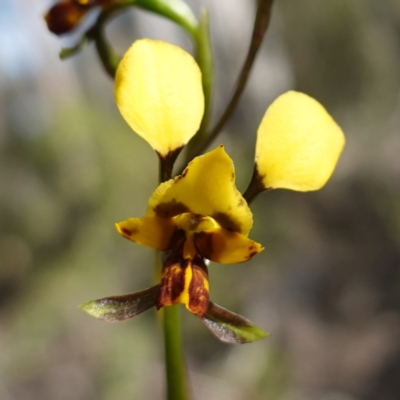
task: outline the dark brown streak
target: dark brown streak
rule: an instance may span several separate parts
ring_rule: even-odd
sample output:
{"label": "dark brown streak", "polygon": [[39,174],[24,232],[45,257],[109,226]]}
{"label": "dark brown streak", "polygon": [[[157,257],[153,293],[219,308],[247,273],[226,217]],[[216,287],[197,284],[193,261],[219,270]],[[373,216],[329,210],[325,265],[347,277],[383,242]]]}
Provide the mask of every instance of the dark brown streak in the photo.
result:
{"label": "dark brown streak", "polygon": [[[203,257],[209,259],[212,257],[213,249],[213,241],[212,243],[213,234],[208,232],[199,232],[194,234],[194,242],[196,249],[197,252]],[[204,266],[206,268],[205,263]]]}
{"label": "dark brown streak", "polygon": [[160,217],[165,218],[171,218],[175,216],[189,211],[189,208],[184,204],[173,199],[173,200],[167,203],[163,203],[159,204],[153,209],[156,214]]}
{"label": "dark brown streak", "polygon": [[266,189],[262,183],[263,177],[259,172],[257,168],[257,164],[255,164],[252,177],[250,182],[246,190],[243,195],[244,198],[247,202],[249,204],[261,193],[271,189]]}
{"label": "dark brown streak", "polygon": [[125,235],[127,236],[131,236],[132,235],[132,231],[128,230],[130,229],[124,228],[120,228],[121,232]]}
{"label": "dark brown streak", "polygon": [[192,269],[193,275],[189,287],[189,307],[191,312],[203,318],[207,312],[209,304],[209,292],[204,285],[205,281],[208,281],[208,275],[206,271],[200,266],[192,265]]}
{"label": "dark brown streak", "polygon": [[220,213],[214,213],[211,217],[213,218],[225,229],[232,232],[236,232],[240,233],[241,231],[241,227],[227,215],[224,213],[218,212]]}
{"label": "dark brown streak", "polygon": [[183,148],[183,146],[181,146],[181,147],[171,151],[165,155],[161,155],[160,153],[156,152],[158,156],[160,161],[159,166],[160,170],[159,171],[159,177],[160,183],[163,182],[167,181],[171,178],[173,166],[178,156]]}

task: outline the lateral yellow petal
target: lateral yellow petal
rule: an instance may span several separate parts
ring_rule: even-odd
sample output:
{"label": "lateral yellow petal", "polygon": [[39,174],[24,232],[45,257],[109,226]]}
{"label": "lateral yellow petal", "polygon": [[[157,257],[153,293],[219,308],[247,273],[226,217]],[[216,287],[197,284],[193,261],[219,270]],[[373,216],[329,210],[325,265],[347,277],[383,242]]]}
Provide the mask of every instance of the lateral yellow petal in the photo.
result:
{"label": "lateral yellow petal", "polygon": [[199,215],[212,217],[224,228],[247,236],[252,226],[252,214],[245,200],[235,186],[235,172],[232,160],[225,151],[222,145],[214,150],[195,158],[181,175],[160,185],[150,198],[148,207],[147,215],[155,215],[165,218],[170,218],[183,213],[188,212]]}
{"label": "lateral yellow petal", "polygon": [[169,249],[172,236],[175,230],[176,226],[173,220],[160,218],[156,216],[152,217],[147,216],[140,218],[132,218],[115,224],[119,233],[126,238],[132,240],[138,244],[152,248],[160,251]]}
{"label": "lateral yellow petal", "polygon": [[257,243],[242,235],[235,232],[230,232],[220,228],[212,231],[207,231],[196,233],[194,236],[195,245],[201,255],[202,256],[212,261],[224,264],[231,264],[240,263],[248,260],[263,250],[264,248],[261,244]]}
{"label": "lateral yellow petal", "polygon": [[267,188],[283,188],[301,191],[308,191],[320,189],[327,181],[332,174],[345,143],[344,135],[341,129],[327,112],[323,106],[314,99],[302,93],[290,91],[277,98],[267,110],[259,127],[257,138],[255,163],[263,184]]}
{"label": "lateral yellow petal", "polygon": [[204,111],[204,98],[202,87],[200,70],[193,57],[180,48],[166,42],[143,39],[135,42],[129,49],[121,61],[116,72],[115,89],[115,97],[119,110],[126,121],[135,132],[149,143],[157,152],[163,156],[185,145],[194,135],[198,130]]}

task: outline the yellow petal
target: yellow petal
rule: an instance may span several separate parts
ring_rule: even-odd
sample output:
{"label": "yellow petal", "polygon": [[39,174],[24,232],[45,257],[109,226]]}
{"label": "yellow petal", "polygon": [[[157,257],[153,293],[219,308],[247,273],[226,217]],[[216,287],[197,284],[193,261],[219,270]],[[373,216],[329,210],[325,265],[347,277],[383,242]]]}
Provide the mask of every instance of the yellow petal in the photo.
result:
{"label": "yellow petal", "polygon": [[252,226],[252,214],[247,204],[235,186],[235,175],[233,162],[224,150],[223,145],[204,155],[195,158],[188,166],[182,175],[160,185],[153,194],[149,201],[147,215],[157,215],[164,218],[170,218],[182,213],[187,212],[204,216],[209,216],[216,220],[222,227],[228,230],[240,233],[247,236]]}
{"label": "yellow petal", "polygon": [[341,129],[323,107],[316,100],[302,93],[290,91],[277,98],[268,109],[259,127],[256,148],[256,167],[261,177],[265,188],[283,188],[301,191],[319,190],[327,181],[332,174],[345,143],[345,139]]}
{"label": "yellow petal", "polygon": [[265,248],[262,245],[253,241],[242,235],[234,232],[230,232],[220,228],[212,231],[196,233],[194,239],[196,247],[201,255],[202,256],[213,261],[224,264],[233,264],[243,262],[248,260]]}
{"label": "yellow petal", "polygon": [[116,224],[116,228],[121,235],[141,245],[149,247],[158,250],[165,250],[169,249],[171,239],[176,227],[173,220],[160,218],[156,216],[154,217],[145,216],[141,218],[132,218]]}
{"label": "yellow petal", "polygon": [[202,89],[201,74],[199,67],[191,56],[179,47],[160,41],[154,41],[147,39],[135,41],[122,59],[116,72],[115,89],[115,98],[120,111],[126,121],[136,133],[144,139],[160,154],[164,156],[170,152],[182,147],[191,139],[198,129],[204,112],[204,97]]}

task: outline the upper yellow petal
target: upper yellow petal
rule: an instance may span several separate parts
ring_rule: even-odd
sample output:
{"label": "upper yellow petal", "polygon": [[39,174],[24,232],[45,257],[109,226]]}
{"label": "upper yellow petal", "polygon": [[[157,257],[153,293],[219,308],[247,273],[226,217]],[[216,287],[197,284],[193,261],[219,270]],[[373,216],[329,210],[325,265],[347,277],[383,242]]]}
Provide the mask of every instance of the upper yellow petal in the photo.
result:
{"label": "upper yellow petal", "polygon": [[312,98],[302,93],[290,91],[277,98],[268,109],[258,129],[255,163],[263,184],[267,188],[283,188],[301,191],[319,190],[327,181],[332,174],[345,143],[345,139],[342,131],[322,105]]}
{"label": "upper yellow petal", "polygon": [[118,107],[123,117],[133,130],[144,139],[159,153],[164,156],[170,152],[183,146],[191,139],[198,129],[204,112],[204,97],[202,87],[200,70],[193,57],[177,46],[160,41],[154,41],[147,39],[135,41],[121,60],[116,73],[115,88],[115,96]]}
{"label": "upper yellow petal", "polygon": [[171,240],[176,228],[175,222],[171,219],[164,219],[156,216],[154,217],[147,216],[140,218],[131,218],[116,224],[116,228],[121,235],[139,244],[145,246],[162,251],[170,248]]}
{"label": "upper yellow petal", "polygon": [[182,175],[160,185],[153,194],[149,201],[147,215],[157,215],[164,218],[169,218],[187,212],[204,216],[209,216],[216,220],[224,229],[240,233],[247,236],[252,226],[252,214],[245,200],[235,186],[235,175],[233,162],[224,150],[223,145],[204,155],[195,158],[188,166]]}

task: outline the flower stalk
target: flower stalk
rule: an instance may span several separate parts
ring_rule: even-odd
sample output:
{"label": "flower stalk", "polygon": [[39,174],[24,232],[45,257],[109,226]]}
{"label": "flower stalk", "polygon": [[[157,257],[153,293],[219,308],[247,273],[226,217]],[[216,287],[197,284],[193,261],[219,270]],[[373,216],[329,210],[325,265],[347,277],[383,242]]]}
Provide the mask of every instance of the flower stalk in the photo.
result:
{"label": "flower stalk", "polygon": [[93,37],[98,55],[101,62],[105,70],[109,76],[113,79],[115,78],[116,71],[119,64],[121,58],[115,51],[109,43],[105,36],[104,32],[106,24],[111,17],[115,16],[115,14],[127,8],[127,5],[117,5],[106,9],[101,12],[98,18],[96,23],[93,27],[90,32],[90,36]]}
{"label": "flower stalk", "polygon": [[260,194],[265,191],[271,190],[271,188],[266,189],[263,185],[262,182],[261,178],[256,166],[255,166],[251,180],[247,188],[243,194],[243,196],[247,203],[249,204]]}
{"label": "flower stalk", "polygon": [[165,363],[167,383],[167,400],[190,400],[189,388],[183,354],[181,334],[181,324],[180,309],[179,305],[162,308],[162,321],[165,355]]}
{"label": "flower stalk", "polygon": [[[164,344],[165,366],[167,385],[167,400],[190,400],[189,389],[182,345],[181,330],[181,323],[180,308],[178,304],[170,307],[164,307],[161,311],[162,324]],[[159,156],[159,184],[160,184],[170,179],[174,162],[181,149],[180,149],[173,154],[165,157]],[[157,256],[155,262],[155,274],[158,275],[160,270],[159,265],[161,253],[157,251]]]}
{"label": "flower stalk", "polygon": [[196,59],[202,74],[202,84],[204,95],[204,115],[199,129],[193,139],[188,143],[187,153],[190,153],[200,145],[206,136],[211,115],[212,105],[212,92],[214,79],[213,68],[213,58],[209,26],[209,15],[208,10],[202,9],[198,28],[193,38],[196,44]]}

